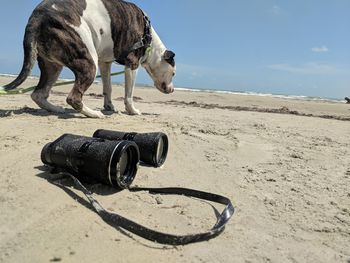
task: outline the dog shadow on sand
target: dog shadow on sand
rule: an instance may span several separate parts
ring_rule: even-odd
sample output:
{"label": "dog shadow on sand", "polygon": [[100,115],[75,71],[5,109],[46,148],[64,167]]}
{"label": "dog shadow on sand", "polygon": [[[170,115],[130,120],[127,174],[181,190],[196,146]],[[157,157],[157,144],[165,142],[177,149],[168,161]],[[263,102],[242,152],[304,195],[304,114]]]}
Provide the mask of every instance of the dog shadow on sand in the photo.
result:
{"label": "dog shadow on sand", "polygon": [[[0,118],[12,117],[13,116],[28,114],[33,116],[42,117],[57,116],[59,120],[60,119],[84,119],[88,117],[86,117],[82,115],[78,112],[73,109],[68,109],[66,108],[64,113],[58,113],[48,112],[47,110],[35,108],[31,108],[27,106],[24,106],[24,107],[16,109],[10,110],[12,109],[0,109]],[[114,114],[114,112],[108,111],[102,111],[103,114],[107,116]]]}
{"label": "dog shadow on sand", "polygon": [[[31,108],[27,106],[24,106],[24,107],[17,109],[12,110],[8,110],[0,109],[0,118],[12,117],[14,116],[27,114],[38,117],[42,117],[57,116],[58,119],[86,119],[87,117],[81,114],[73,109],[68,109],[66,108],[64,113],[56,113],[50,112],[46,111],[48,110]],[[122,114],[127,115],[129,114],[125,111],[116,111],[118,112],[108,111],[102,110],[102,113],[107,117],[111,116],[115,114]],[[154,113],[148,113],[144,112],[146,113],[142,113],[142,116],[152,116],[156,117],[160,116],[160,114]]]}
{"label": "dog shadow on sand", "polygon": [[12,116],[28,114],[33,116],[42,117],[56,116],[60,119],[83,118],[85,117],[83,116],[79,116],[79,113],[78,113],[72,109],[65,109],[65,113],[57,113],[49,112],[43,109],[39,109],[31,108],[27,106],[23,106],[25,107],[14,109],[9,109],[3,110],[5,109],[0,109],[0,118],[12,117]]}

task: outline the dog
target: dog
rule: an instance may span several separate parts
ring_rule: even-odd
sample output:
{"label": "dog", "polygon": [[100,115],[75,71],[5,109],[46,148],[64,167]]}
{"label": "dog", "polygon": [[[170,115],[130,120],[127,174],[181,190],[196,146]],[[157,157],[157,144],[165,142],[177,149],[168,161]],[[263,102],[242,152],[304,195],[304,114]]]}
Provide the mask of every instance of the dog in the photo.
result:
{"label": "dog", "polygon": [[26,26],[23,44],[24,50],[24,60],[21,72],[15,80],[3,88],[7,90],[15,89],[25,81],[37,60],[41,72],[39,82],[31,97],[39,107],[55,113],[63,113],[65,109],[52,104],[47,100],[52,86],[57,80],[64,66],[69,68],[75,74],[75,83],[66,100],[74,109],[88,117],[95,118],[102,118],[106,116],[101,112],[90,109],[83,101],[83,95],[94,81],[99,67],[102,78],[104,101],[104,110],[109,111],[115,111],[111,98],[111,63],[116,62],[125,66],[125,97],[124,101],[126,112],[131,115],[141,115],[140,111],[133,106],[133,94],[138,66],[143,66],[154,82],[154,86],[162,92],[168,94],[174,91],[172,80],[176,72],[175,59],[175,53],[167,49],[152,26],[148,17],[141,9],[134,4],[121,0],[44,0],[35,8]]}

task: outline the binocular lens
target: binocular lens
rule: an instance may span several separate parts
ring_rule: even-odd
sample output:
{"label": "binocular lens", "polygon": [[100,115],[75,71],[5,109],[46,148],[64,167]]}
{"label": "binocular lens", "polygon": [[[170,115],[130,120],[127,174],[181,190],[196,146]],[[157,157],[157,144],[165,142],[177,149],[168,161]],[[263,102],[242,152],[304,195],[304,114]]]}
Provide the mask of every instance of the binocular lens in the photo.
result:
{"label": "binocular lens", "polygon": [[136,176],[138,161],[135,164],[135,155],[136,157],[137,155],[139,159],[139,154],[138,150],[134,147],[130,148],[130,147],[123,152],[122,153],[117,164],[117,177],[118,185],[122,188],[126,188],[131,184],[135,177]]}
{"label": "binocular lens", "polygon": [[162,137],[161,137],[158,142],[158,145],[156,154],[156,158],[157,162],[156,160],[157,163],[161,163],[161,161],[164,156],[163,157],[164,149],[164,141]]}
{"label": "binocular lens", "polygon": [[126,152],[125,151],[122,155],[118,164],[119,164],[119,169],[118,169],[120,173],[121,176],[124,176],[125,175],[125,171],[127,170],[128,161],[129,161],[128,153]]}

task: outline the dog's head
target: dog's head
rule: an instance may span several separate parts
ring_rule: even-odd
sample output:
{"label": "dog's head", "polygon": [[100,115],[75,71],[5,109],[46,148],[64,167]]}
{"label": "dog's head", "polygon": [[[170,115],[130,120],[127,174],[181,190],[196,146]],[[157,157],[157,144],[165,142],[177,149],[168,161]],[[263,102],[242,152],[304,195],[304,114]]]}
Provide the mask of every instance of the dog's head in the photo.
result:
{"label": "dog's head", "polygon": [[176,71],[175,58],[175,53],[169,50],[159,49],[155,48],[151,48],[147,53],[146,51],[146,57],[145,62],[141,64],[146,70],[154,82],[155,87],[160,91],[167,94],[174,92],[174,88],[172,80],[175,75]]}

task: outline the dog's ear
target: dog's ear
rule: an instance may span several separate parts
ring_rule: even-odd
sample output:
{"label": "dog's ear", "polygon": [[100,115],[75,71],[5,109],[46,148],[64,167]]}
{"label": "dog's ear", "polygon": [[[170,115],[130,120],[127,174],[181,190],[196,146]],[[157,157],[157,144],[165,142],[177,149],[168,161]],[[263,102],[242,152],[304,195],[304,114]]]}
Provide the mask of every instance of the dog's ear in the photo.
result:
{"label": "dog's ear", "polygon": [[126,58],[125,62],[125,66],[129,67],[132,70],[136,70],[139,66],[139,59],[140,59],[134,52],[130,52]]}
{"label": "dog's ear", "polygon": [[175,55],[175,53],[173,51],[167,50],[164,52],[163,58],[166,60],[174,59]]}
{"label": "dog's ear", "polygon": [[174,57],[175,59],[175,53],[169,50],[166,50],[163,55],[163,59],[168,62],[168,63],[174,67],[175,66],[175,62]]}

